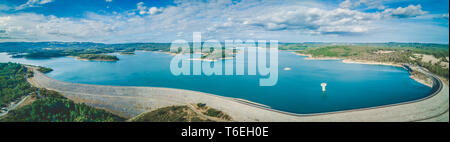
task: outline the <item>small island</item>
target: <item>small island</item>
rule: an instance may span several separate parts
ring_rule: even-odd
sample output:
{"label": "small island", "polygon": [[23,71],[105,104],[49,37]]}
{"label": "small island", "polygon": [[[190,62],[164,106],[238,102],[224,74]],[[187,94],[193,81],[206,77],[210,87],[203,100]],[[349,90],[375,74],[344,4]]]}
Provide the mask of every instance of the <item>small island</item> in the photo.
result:
{"label": "small island", "polygon": [[212,50],[208,52],[203,52],[200,59],[197,60],[208,61],[215,61],[220,60],[231,59],[235,57],[235,54],[239,53],[237,49],[225,49],[219,52],[217,51]]}
{"label": "small island", "polygon": [[78,56],[78,59],[87,60],[104,61],[117,61],[120,59],[113,55],[96,54],[82,54]]}
{"label": "small island", "polygon": [[135,55],[135,53],[133,52],[117,52],[121,55]]}

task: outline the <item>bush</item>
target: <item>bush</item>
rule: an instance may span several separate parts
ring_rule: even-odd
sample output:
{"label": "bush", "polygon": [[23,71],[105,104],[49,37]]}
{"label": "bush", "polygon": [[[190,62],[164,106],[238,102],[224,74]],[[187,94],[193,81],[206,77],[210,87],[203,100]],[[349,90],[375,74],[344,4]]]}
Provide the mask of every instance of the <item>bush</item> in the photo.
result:
{"label": "bush", "polygon": [[206,104],[204,103],[198,103],[197,106],[199,108],[205,108],[206,106]]}
{"label": "bush", "polygon": [[231,117],[227,115],[221,111],[211,108],[210,108],[205,112],[204,113],[204,114],[210,116],[220,118],[227,120],[231,120]]}

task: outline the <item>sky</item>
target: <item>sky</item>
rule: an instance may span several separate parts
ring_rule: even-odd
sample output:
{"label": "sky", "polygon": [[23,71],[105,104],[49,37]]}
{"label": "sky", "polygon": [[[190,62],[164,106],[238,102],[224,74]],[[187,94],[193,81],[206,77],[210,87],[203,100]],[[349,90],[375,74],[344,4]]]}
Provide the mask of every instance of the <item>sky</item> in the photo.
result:
{"label": "sky", "polygon": [[180,39],[192,41],[193,32],[202,32],[202,40],[275,40],[294,43],[305,42],[398,42],[449,43],[449,0],[0,0],[0,42],[28,42],[51,41],[74,42],[124,43],[147,42],[170,42]]}

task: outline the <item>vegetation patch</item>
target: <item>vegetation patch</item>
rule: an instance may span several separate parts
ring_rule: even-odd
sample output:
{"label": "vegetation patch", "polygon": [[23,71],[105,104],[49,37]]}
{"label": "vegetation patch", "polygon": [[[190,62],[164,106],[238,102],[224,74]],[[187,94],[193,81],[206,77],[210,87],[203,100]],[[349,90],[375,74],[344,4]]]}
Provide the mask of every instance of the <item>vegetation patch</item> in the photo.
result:
{"label": "vegetation patch", "polygon": [[433,81],[426,75],[421,72],[415,71],[414,70],[410,72],[411,76],[416,79],[424,81],[424,83],[425,83],[431,86],[433,85]]}
{"label": "vegetation patch", "polygon": [[93,60],[109,61],[115,61],[120,60],[115,56],[111,55],[95,54],[83,54],[78,56],[80,59]]}
{"label": "vegetation patch", "polygon": [[207,119],[209,118],[205,116],[208,116],[213,117],[218,119],[221,120],[232,121],[231,117],[220,111],[206,106],[207,105],[203,103],[199,103],[194,106],[195,111],[191,107],[185,106],[171,106],[162,108],[149,112],[144,113],[130,120],[130,121],[135,122],[211,122],[216,120],[210,120],[214,118]]}
{"label": "vegetation patch", "polygon": [[207,106],[206,105],[205,103],[198,103],[197,106],[198,108],[203,109]]}
{"label": "vegetation patch", "polygon": [[166,107],[142,114],[131,120],[133,122],[211,122],[212,120],[207,119],[197,115],[196,113],[187,106],[168,106],[170,107]]}
{"label": "vegetation patch", "polygon": [[39,67],[38,70],[39,71],[43,73],[48,73],[52,71],[53,71],[53,69],[46,67]]}
{"label": "vegetation patch", "polygon": [[231,120],[231,117],[221,111],[218,110],[213,108],[209,108],[205,113],[204,111],[204,114],[210,116],[219,118],[227,120]]}
{"label": "vegetation patch", "polygon": [[207,105],[203,103],[199,103],[195,106],[197,106],[197,109],[201,110],[199,111],[201,112],[205,115],[209,116],[214,117],[225,120],[232,120],[232,118],[228,115],[224,113],[223,112],[213,108],[211,108],[207,106],[205,106]]}
{"label": "vegetation patch", "polygon": [[26,76],[25,78],[26,73],[26,69],[23,65],[14,63],[0,63],[0,108],[3,108],[9,106],[11,102],[16,102],[20,101],[23,97],[35,91],[35,88],[31,87],[26,80]]}

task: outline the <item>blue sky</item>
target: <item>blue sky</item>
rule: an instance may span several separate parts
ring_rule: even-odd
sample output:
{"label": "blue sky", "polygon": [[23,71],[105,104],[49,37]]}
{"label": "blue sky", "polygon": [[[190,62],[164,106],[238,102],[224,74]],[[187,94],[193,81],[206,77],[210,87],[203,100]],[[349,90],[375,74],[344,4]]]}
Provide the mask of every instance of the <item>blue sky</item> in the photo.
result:
{"label": "blue sky", "polygon": [[19,41],[75,41],[113,43],[144,42],[169,42],[179,39],[192,40],[192,32],[201,32],[204,40],[212,39],[219,40],[278,40],[282,42],[412,42],[449,43],[449,0],[443,0],[286,0],[177,0],[173,1],[167,0],[0,0],[0,42]]}

